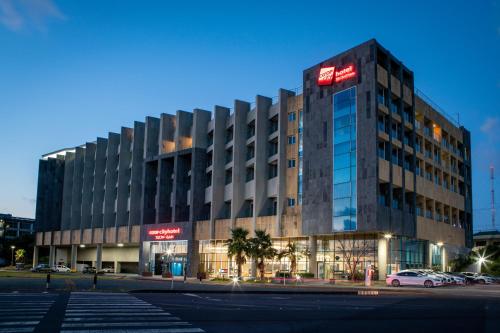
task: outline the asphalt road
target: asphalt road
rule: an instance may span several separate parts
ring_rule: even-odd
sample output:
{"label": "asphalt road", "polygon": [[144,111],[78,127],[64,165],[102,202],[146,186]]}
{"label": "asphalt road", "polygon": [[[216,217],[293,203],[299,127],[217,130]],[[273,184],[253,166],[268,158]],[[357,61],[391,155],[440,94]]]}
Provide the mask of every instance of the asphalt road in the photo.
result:
{"label": "asphalt road", "polygon": [[[342,293],[330,293],[334,288],[317,288],[285,289],[254,286],[222,286],[175,283],[174,288],[179,290],[170,291],[170,283],[162,281],[120,280],[101,280],[98,285],[99,291],[75,291],[92,288],[89,279],[71,279],[71,284],[65,279],[53,279],[49,292],[43,292],[45,286],[36,279],[0,279],[0,333],[8,332],[123,333],[161,333],[219,332],[223,333],[270,332],[274,333],[289,332],[435,332],[444,330],[448,332],[500,332],[500,285],[436,288],[432,289],[398,288],[396,293],[392,287],[377,296],[361,296]],[[243,291],[247,293],[230,293],[231,290]],[[127,290],[132,292],[115,292],[120,290]]]}

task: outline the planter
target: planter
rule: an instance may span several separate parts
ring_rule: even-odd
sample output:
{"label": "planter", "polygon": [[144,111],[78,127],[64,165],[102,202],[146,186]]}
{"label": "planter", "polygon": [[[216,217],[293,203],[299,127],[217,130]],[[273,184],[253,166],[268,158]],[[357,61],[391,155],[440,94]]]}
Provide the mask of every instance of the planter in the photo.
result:
{"label": "planter", "polygon": [[152,272],[142,272],[142,276],[147,277],[152,277],[153,273],[152,275]]}
{"label": "planter", "polygon": [[168,272],[164,272],[166,273],[162,273],[162,277],[165,278],[172,278],[172,273]]}

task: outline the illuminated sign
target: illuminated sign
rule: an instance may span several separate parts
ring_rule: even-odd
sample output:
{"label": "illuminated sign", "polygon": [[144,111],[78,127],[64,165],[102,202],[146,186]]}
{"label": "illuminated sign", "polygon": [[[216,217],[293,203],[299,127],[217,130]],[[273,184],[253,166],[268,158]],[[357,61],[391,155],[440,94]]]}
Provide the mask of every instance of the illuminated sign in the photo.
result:
{"label": "illuminated sign", "polygon": [[323,67],[325,68],[321,68],[320,71],[318,79],[318,85],[330,85],[332,84],[335,70],[335,67]]}
{"label": "illuminated sign", "polygon": [[182,233],[182,229],[179,227],[175,227],[177,228],[167,228],[151,229],[147,231],[147,235],[151,237],[153,239],[158,241],[167,240],[171,240],[175,238],[177,234],[178,235]]}
{"label": "illuminated sign", "polygon": [[335,82],[339,82],[352,78],[356,76],[356,72],[353,65],[350,65],[336,72],[335,73]]}
{"label": "illuminated sign", "polygon": [[317,84],[321,86],[330,85],[334,82],[338,83],[351,78],[355,77],[357,73],[356,72],[353,64],[337,70],[335,66],[321,68],[318,78]]}

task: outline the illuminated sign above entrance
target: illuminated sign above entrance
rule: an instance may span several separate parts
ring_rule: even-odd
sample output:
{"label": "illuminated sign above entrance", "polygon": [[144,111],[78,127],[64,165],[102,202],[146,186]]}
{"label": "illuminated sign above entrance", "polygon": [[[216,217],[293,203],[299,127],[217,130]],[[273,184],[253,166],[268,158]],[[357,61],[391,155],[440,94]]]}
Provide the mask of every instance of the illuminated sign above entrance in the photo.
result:
{"label": "illuminated sign above entrance", "polygon": [[320,71],[317,82],[318,85],[323,86],[330,85],[334,82],[337,83],[353,78],[357,75],[357,74],[353,64],[344,67],[339,69],[334,66],[321,68]]}
{"label": "illuminated sign above entrance", "polygon": [[181,234],[183,230],[179,227],[174,227],[176,228],[165,228],[151,229],[147,231],[147,235],[153,240],[158,241],[170,240],[175,239],[176,236]]}

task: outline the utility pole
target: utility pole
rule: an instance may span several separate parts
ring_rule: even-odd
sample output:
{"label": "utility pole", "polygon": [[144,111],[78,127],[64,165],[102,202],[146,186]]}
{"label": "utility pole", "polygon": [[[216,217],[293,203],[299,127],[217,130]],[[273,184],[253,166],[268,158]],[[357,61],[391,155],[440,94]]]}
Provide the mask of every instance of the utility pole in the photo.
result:
{"label": "utility pole", "polygon": [[492,229],[495,230],[496,230],[495,225],[495,212],[496,214],[495,207],[494,187],[494,167],[492,163],[490,166],[490,170],[491,190],[491,215]]}

